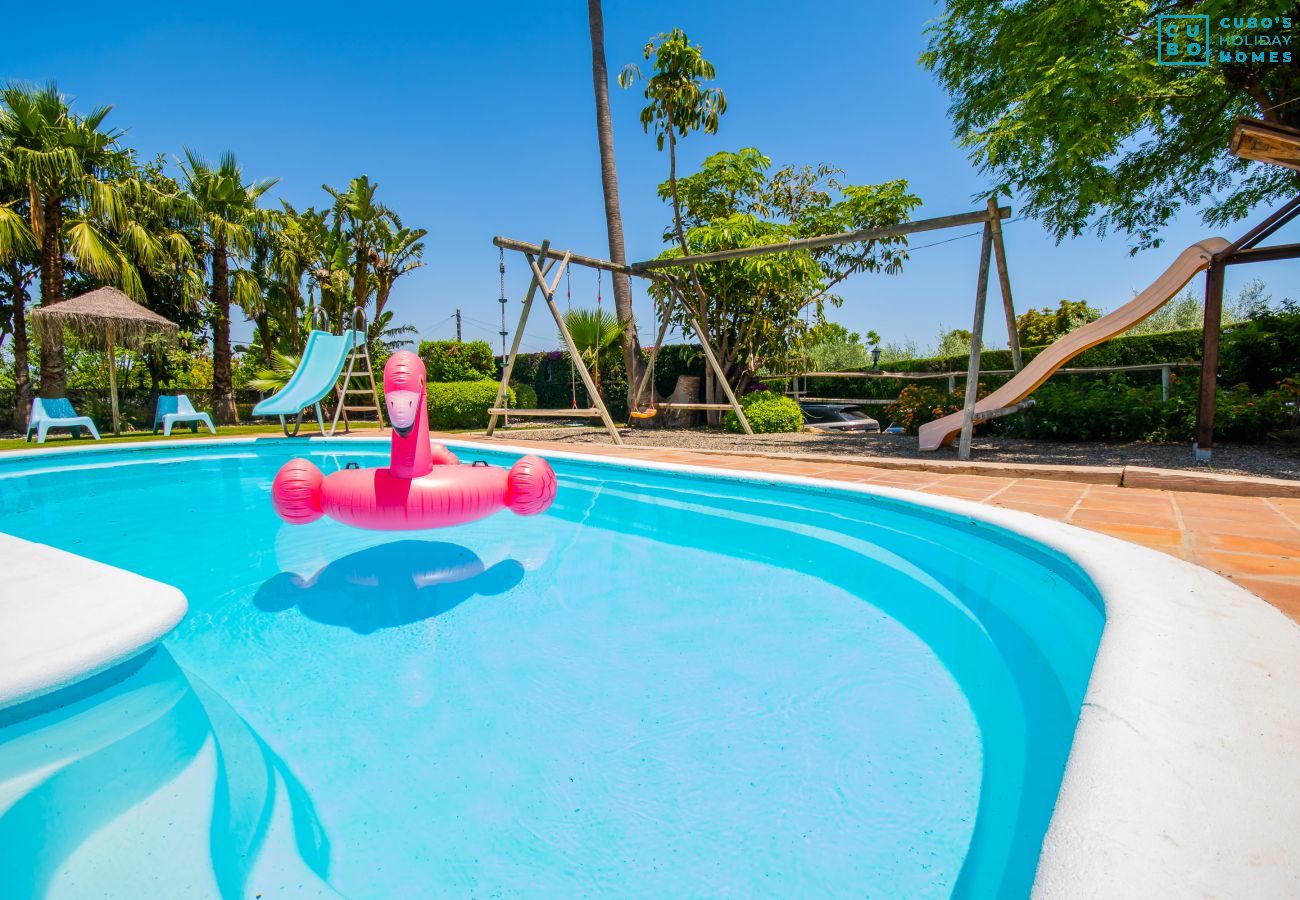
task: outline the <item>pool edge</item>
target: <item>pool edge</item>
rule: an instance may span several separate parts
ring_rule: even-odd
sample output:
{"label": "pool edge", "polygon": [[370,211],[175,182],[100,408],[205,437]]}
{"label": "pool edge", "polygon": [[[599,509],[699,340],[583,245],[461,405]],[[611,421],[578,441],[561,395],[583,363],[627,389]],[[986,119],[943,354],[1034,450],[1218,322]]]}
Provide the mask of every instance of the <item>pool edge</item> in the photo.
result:
{"label": "pool edge", "polygon": [[[1300,831],[1300,673],[1300,627],[1263,600],[1209,570],[1132,543],[1026,513],[898,488],[828,481],[815,478],[562,451],[495,442],[443,440],[452,447],[537,455],[589,464],[684,473],[715,479],[797,485],[821,491],[884,497],[991,525],[1044,545],[1068,557],[1093,581],[1104,603],[1106,620],[1062,784],[1038,863],[1033,895],[1047,897],[1196,894],[1272,896],[1300,894],[1300,866],[1289,836]],[[59,448],[60,453],[114,453],[176,445],[151,441],[120,446]],[[187,447],[287,441],[276,436],[186,441]],[[46,450],[6,452],[6,457],[48,455]],[[357,442],[386,440],[368,436]]]}
{"label": "pool edge", "polygon": [[[886,497],[993,525],[1050,547],[1074,561],[1094,583],[1105,605],[1106,621],[1061,786],[1038,863],[1033,892],[1036,897],[1204,895],[1283,896],[1300,892],[1300,866],[1291,836],[1300,831],[1300,673],[1300,627],[1262,599],[1205,568],[1123,540],[1018,511],[888,486],[834,482],[808,477],[559,451],[495,442],[492,449],[568,460]],[[448,446],[483,449],[483,442],[446,440]]]}

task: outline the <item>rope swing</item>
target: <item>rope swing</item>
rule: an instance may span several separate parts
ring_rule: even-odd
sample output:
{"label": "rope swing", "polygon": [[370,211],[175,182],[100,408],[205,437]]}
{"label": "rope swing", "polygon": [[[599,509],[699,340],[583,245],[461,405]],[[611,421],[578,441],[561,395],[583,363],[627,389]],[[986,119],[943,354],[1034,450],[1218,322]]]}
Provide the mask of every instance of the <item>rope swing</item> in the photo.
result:
{"label": "rope swing", "polygon": [[[652,346],[649,361],[649,372],[648,389],[649,403],[647,407],[639,408],[635,405],[629,412],[629,416],[634,419],[643,420],[653,419],[658,414],[655,405],[655,364],[658,348]],[[652,295],[651,299],[652,307],[652,320],[655,324],[656,332],[658,327],[659,305]],[[636,403],[640,403],[640,397],[634,398]]]}

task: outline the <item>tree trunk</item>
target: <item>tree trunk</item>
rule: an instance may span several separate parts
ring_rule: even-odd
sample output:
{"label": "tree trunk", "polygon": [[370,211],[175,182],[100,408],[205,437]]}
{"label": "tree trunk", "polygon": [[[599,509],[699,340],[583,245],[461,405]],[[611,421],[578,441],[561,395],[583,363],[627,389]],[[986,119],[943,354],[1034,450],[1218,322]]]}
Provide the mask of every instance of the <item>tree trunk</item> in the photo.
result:
{"label": "tree trunk", "polygon": [[378,280],[376,288],[376,301],[371,321],[372,324],[378,320],[383,312],[391,292],[392,282],[385,280]]}
{"label": "tree trunk", "polygon": [[287,324],[289,336],[289,352],[296,352],[302,348],[300,324],[303,311],[303,300],[300,289],[303,273],[299,272],[296,279],[290,289],[291,306]]}
{"label": "tree trunk", "polygon": [[[681,217],[680,202],[676,176],[675,137],[671,113],[667,116],[667,130],[669,150],[670,174],[669,179],[675,230],[683,255],[689,256],[690,252]],[[697,306],[698,322],[705,333],[697,336],[702,341],[706,340],[709,327],[708,304],[693,264],[689,268],[691,285],[699,301]],[[705,403],[716,403],[717,388],[715,375],[710,365],[705,367]],[[706,421],[711,426],[718,426],[721,421],[721,413],[709,410],[706,414]]]}
{"label": "tree trunk", "polygon": [[[64,299],[64,277],[61,235],[61,197],[56,191],[48,191],[42,195],[42,232],[40,254],[41,300],[42,307],[54,305]],[[51,335],[47,333],[41,342],[40,395],[46,398],[64,397],[66,391],[65,353],[61,334]]]}
{"label": "tree trunk", "polygon": [[[603,14],[601,0],[588,0],[589,29],[592,52],[592,69],[601,175],[610,260],[621,266],[627,263],[618,187],[603,28]],[[612,279],[617,319],[627,326],[623,332],[622,345],[625,366],[628,376],[628,404],[634,409],[647,399],[634,396],[646,368],[636,330],[629,275],[613,272]],[[649,384],[648,390],[653,396],[655,385]]]}
{"label": "tree trunk", "polygon": [[225,242],[218,240],[214,244],[212,261],[213,341],[213,418],[217,424],[237,424],[238,416],[234,398],[231,364],[229,272]]}
{"label": "tree trunk", "polygon": [[[357,253],[353,287],[353,307],[365,308],[369,287],[368,283],[369,273],[369,260],[368,251],[362,250]],[[352,310],[344,310],[345,322],[351,314]]]}
{"label": "tree trunk", "polygon": [[264,308],[254,318],[255,324],[262,350],[264,363],[269,367],[274,364],[274,352],[276,343],[273,334],[272,317],[268,309]]}
{"label": "tree trunk", "polygon": [[29,351],[29,344],[25,318],[25,309],[28,296],[17,265],[11,266],[12,292],[11,298],[15,395],[15,420],[18,431],[25,431],[31,404],[31,391],[28,359]]}

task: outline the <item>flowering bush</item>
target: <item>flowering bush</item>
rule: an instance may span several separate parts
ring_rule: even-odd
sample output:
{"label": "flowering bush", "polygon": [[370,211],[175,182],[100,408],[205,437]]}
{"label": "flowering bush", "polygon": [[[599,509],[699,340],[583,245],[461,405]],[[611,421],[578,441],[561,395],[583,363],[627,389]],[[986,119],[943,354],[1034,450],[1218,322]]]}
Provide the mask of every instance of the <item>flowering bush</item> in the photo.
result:
{"label": "flowering bush", "polygon": [[889,408],[893,423],[901,427],[909,434],[916,434],[921,426],[929,422],[962,409],[964,399],[962,393],[950,393],[945,390],[928,385],[911,385],[901,390],[895,404]]}

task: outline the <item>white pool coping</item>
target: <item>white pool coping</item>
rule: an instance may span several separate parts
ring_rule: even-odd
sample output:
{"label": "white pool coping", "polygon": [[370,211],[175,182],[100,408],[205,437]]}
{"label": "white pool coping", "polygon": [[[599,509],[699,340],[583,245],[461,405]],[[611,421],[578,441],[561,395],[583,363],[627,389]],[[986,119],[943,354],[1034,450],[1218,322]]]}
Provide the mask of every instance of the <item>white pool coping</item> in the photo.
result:
{"label": "white pool coping", "polygon": [[127,661],[155,645],[184,618],[188,602],[177,588],[55,548],[0,533],[0,668],[0,710],[52,693]]}
{"label": "white pool coping", "polygon": [[[448,440],[450,446],[662,471],[886,497],[993,525],[1046,545],[1070,557],[1094,582],[1105,604],[1106,621],[1062,785],[1040,857],[1033,893],[1038,897],[1153,897],[1157,896],[1284,897],[1300,895],[1300,626],[1259,598],[1210,571],[1141,546],[1026,513],[897,488],[543,449],[533,446]],[[13,539],[0,542],[0,567],[9,572],[20,557]],[[266,437],[186,441],[185,446],[253,443]],[[41,596],[48,602],[64,584],[75,592],[75,583],[53,578]],[[177,445],[159,441],[112,448],[116,452]],[[3,453],[2,458],[86,448]],[[0,671],[13,667],[0,645]]]}

